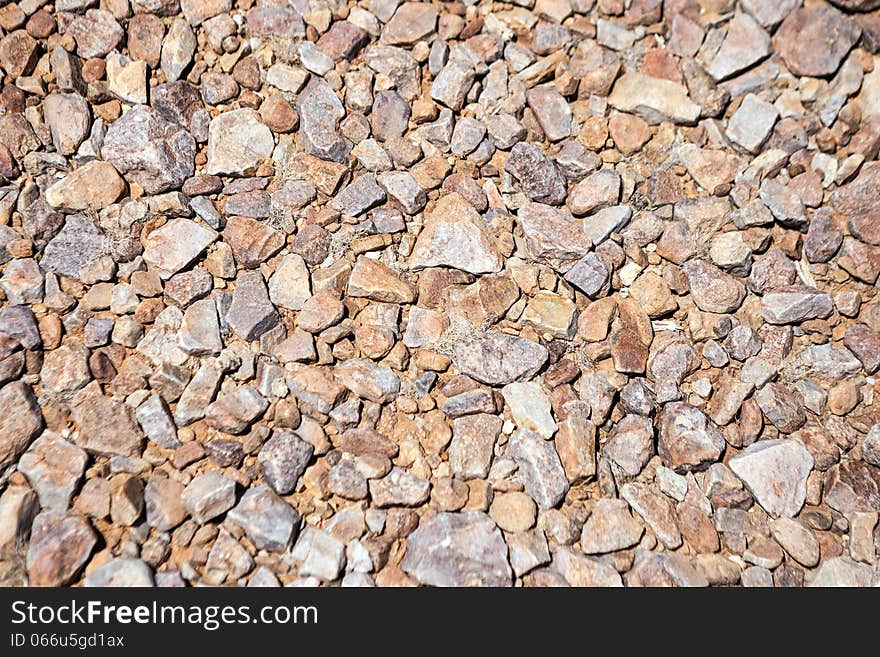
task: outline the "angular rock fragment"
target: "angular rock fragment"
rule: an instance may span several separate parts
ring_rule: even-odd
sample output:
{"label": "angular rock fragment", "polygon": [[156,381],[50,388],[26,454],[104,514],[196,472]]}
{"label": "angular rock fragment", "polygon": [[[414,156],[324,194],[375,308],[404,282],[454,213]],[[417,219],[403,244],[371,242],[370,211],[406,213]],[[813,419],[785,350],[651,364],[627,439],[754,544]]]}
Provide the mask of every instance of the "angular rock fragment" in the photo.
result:
{"label": "angular rock fragment", "polygon": [[729,466],[755,498],[764,510],[774,517],[793,517],[802,509],[806,495],[806,480],[813,466],[813,459],[802,444],[794,439],[771,439],[757,442],[729,461]]}
{"label": "angular rock fragment", "polygon": [[478,511],[466,511],[458,513],[440,513],[422,524],[407,538],[407,549],[401,568],[424,584],[434,586],[509,586],[512,582],[512,574],[507,560],[508,550],[501,533],[495,524],[486,514]]}

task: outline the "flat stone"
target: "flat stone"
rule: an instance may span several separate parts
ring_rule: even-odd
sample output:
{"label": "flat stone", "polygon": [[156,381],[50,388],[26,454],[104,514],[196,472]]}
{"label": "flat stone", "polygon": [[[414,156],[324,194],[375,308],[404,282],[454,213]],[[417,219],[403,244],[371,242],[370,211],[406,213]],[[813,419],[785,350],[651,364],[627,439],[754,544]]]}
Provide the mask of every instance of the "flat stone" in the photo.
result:
{"label": "flat stone", "polygon": [[743,100],[739,107],[729,120],[726,134],[729,139],[751,153],[757,153],[764,144],[769,136],[778,117],[778,112],[775,106],[761,99],[753,94],[748,94]]}
{"label": "flat stone", "polygon": [[313,446],[290,431],[280,431],[275,433],[263,446],[258,455],[259,465],[265,479],[278,494],[286,495],[293,491],[306,468],[314,451]]}
{"label": "flat stone", "polygon": [[475,72],[472,68],[456,61],[449,61],[441,70],[434,79],[430,89],[430,95],[432,99],[454,110],[460,110],[464,104],[465,98],[475,79]]}
{"label": "flat stone", "polygon": [[550,399],[546,396],[539,385],[533,382],[524,383],[514,382],[502,387],[502,394],[506,404],[515,422],[520,429],[527,429],[549,439],[556,432],[557,426],[551,413]]}
{"label": "flat stone", "polygon": [[51,206],[73,211],[92,210],[100,210],[115,202],[122,194],[125,188],[125,183],[111,163],[98,161],[91,161],[54,184],[46,190],[46,202]]}
{"label": "flat stone", "polygon": [[423,523],[407,538],[407,550],[401,565],[403,570],[424,584],[432,586],[511,586],[512,574],[507,560],[508,551],[500,531],[485,513],[477,511],[466,511],[457,513],[440,513]]}
{"label": "flat stone", "polygon": [[192,62],[197,46],[196,35],[186,20],[180,18],[173,21],[169,27],[164,40],[161,53],[160,64],[161,69],[168,81],[177,81]]}
{"label": "flat stone", "polygon": [[832,557],[824,562],[820,566],[807,581],[807,587],[845,587],[850,588],[871,586],[873,576],[871,567],[865,564],[860,564],[845,556]]}
{"label": "flat stone", "polygon": [[548,158],[535,146],[524,142],[520,142],[514,146],[504,165],[506,171],[512,175],[520,184],[524,194],[532,201],[554,205],[561,205],[566,199],[566,186],[564,178],[554,163]]}
{"label": "flat stone", "polygon": [[819,563],[820,553],[820,545],[813,531],[802,523],[790,518],[783,517],[773,520],[770,524],[771,535],[783,548],[793,558],[799,563],[809,568],[815,567]]}
{"label": "flat stone", "polygon": [[531,340],[501,333],[491,333],[485,337],[457,343],[454,348],[453,360],[461,372],[489,385],[502,386],[515,381],[531,378],[546,362],[548,357],[547,349]]}
{"label": "flat stone", "polygon": [[307,525],[301,533],[291,553],[292,558],[299,564],[299,576],[304,577],[313,577],[325,581],[333,581],[338,577],[345,564],[345,544],[326,532]]}
{"label": "flat stone", "polygon": [[803,400],[796,390],[781,383],[773,382],[766,385],[755,393],[755,398],[765,416],[769,419],[781,433],[790,433],[802,427],[807,419],[803,410]]}
{"label": "flat stone", "polygon": [[233,391],[222,395],[207,407],[205,416],[209,425],[226,433],[239,434],[244,433],[250,425],[260,417],[268,407],[269,403],[257,390],[247,384],[239,387]]}
{"label": "flat stone", "polygon": [[389,303],[412,303],[415,299],[415,290],[410,284],[403,280],[394,270],[380,262],[366,257],[359,257],[348,279],[347,292],[350,296],[367,298],[377,301]]}
{"label": "flat stone", "polygon": [[623,500],[603,498],[596,503],[589,518],[583,528],[580,540],[582,551],[586,554],[602,554],[625,549],[638,543],[644,531],[642,524],[631,515],[627,502]]}
{"label": "flat stone", "polygon": [[58,152],[64,155],[70,155],[76,152],[80,145],[89,135],[91,124],[91,116],[88,102],[77,94],[49,94],[43,102],[43,117],[51,132],[53,144]]}
{"label": "flat stone", "polygon": [[380,479],[374,479],[369,482],[369,490],[373,503],[380,508],[391,506],[417,506],[425,502],[429,497],[431,485],[427,480],[417,476],[400,468],[394,467],[386,476]]}
{"label": "flat stone", "polygon": [[864,324],[851,324],[847,329],[843,344],[863,363],[866,373],[873,374],[880,368],[880,332],[875,331]]}
{"label": "flat stone", "polygon": [[[816,6],[796,9],[789,13],[773,37],[773,46],[780,54],[791,72],[799,76],[821,77],[833,74],[861,34],[861,30],[855,22],[830,6]],[[815,44],[824,44],[825,47],[817,48]]]}
{"label": "flat stone", "polygon": [[432,6],[417,2],[404,2],[397,10],[382,30],[381,41],[393,45],[405,45],[412,46],[418,41],[424,39],[434,32],[438,16],[437,10]]}
{"label": "flat stone", "polygon": [[626,415],[615,425],[602,449],[602,453],[620,472],[623,477],[635,477],[639,475],[654,454],[654,432],[650,419],[636,415]]}
{"label": "flat stone", "polygon": [[452,440],[449,447],[449,464],[454,474],[463,480],[487,478],[493,458],[495,445],[502,428],[502,419],[495,415],[478,413],[452,420]]}
{"label": "flat stone", "polygon": [[691,295],[697,307],[706,312],[721,313],[730,313],[736,311],[741,305],[746,295],[745,286],[734,277],[715,266],[703,260],[690,260],[683,267]]}
{"label": "flat stone", "polygon": [[71,499],[78,486],[85,469],[88,458],[84,451],[62,439],[54,433],[46,432],[37,439],[21,457],[18,463],[18,470],[26,477],[38,496],[42,510],[66,511],[70,505]]}
{"label": "flat stone", "polygon": [[320,159],[343,163],[352,146],[336,131],[339,121],[345,117],[345,111],[342,104],[329,84],[319,77],[312,77],[306,87],[300,94],[295,105],[300,117],[300,130],[306,152]]}
{"label": "flat stone", "polygon": [[637,114],[651,125],[666,121],[681,124],[693,124],[700,115],[700,106],[692,102],[685,87],[672,81],[633,72],[626,73],[617,80],[608,99],[609,104],[617,110]]}
{"label": "flat stone", "polygon": [[568,491],[569,485],[557,453],[552,444],[544,440],[537,434],[526,429],[522,429],[513,434],[508,445],[508,453],[516,462],[519,467],[518,475],[528,493],[541,508],[553,508],[560,502]]}
{"label": "flat stone", "polygon": [[428,267],[448,266],[475,274],[490,273],[500,270],[502,265],[501,258],[495,247],[495,242],[486,224],[480,217],[474,208],[458,194],[454,193],[442,197],[425,217],[425,226],[419,234],[409,260],[410,266],[414,271]]}
{"label": "flat stone", "polygon": [[230,327],[245,341],[255,340],[276,325],[279,320],[278,312],[270,300],[263,275],[258,271],[241,272],[236,279],[236,285],[226,319]]}
{"label": "flat stone", "polygon": [[78,432],[74,433],[74,443],[89,452],[110,456],[114,455],[138,458],[141,454],[143,435],[134,417],[133,409],[113,398],[97,394],[87,394],[72,407],[72,416],[78,427]]}
{"label": "flat stone", "polygon": [[660,541],[667,549],[674,550],[682,544],[682,538],[675,519],[675,513],[669,498],[647,485],[633,482],[625,484],[620,490],[620,495],[644,521]]}
{"label": "flat stone", "polygon": [[566,272],[589,253],[592,243],[583,231],[580,225],[568,212],[539,203],[527,203],[518,210],[517,220],[524,233],[528,250],[532,258],[559,271]]}
{"label": "flat stone", "polygon": [[748,68],[765,57],[770,53],[770,37],[761,27],[756,20],[746,13],[737,13],[727,26],[727,33],[721,46],[708,69],[708,73],[718,82]]}
{"label": "flat stone", "polygon": [[358,396],[376,403],[387,403],[396,397],[400,389],[400,379],[390,368],[376,364],[364,359],[350,359],[337,366],[334,371],[334,375],[339,382]]}
{"label": "flat stone", "polygon": [[182,497],[184,490],[184,485],[173,479],[161,476],[152,476],[144,488],[144,495],[147,523],[159,531],[170,531],[182,523],[187,515],[187,510],[183,503]]}
{"label": "flat stone", "polygon": [[794,517],[803,506],[806,495],[806,483],[807,477],[813,466],[813,460],[803,444],[793,439],[771,439],[757,442],[729,461],[730,468],[740,479],[764,510],[774,517]]}
{"label": "flat stone", "polygon": [[85,579],[84,585],[88,588],[121,587],[154,587],[153,571],[143,560],[139,559],[123,557],[118,557],[109,561],[90,573]]}
{"label": "flat stone", "polygon": [[551,86],[539,86],[529,89],[526,93],[526,102],[534,113],[548,140],[554,142],[567,138],[571,135],[572,111],[564,97]]}
{"label": "flat stone", "polygon": [[862,461],[845,461],[828,469],[825,477],[824,488],[824,501],[829,506],[843,513],[867,512],[876,511],[880,506],[880,468],[873,466]]}
{"label": "flat stone", "polygon": [[235,481],[216,471],[196,476],[186,487],[181,498],[185,507],[194,520],[199,524],[203,524],[223,514],[235,505]]}
{"label": "flat stone", "polygon": [[611,565],[602,560],[576,553],[568,548],[561,548],[553,553],[553,568],[561,574],[570,587],[622,587],[623,583],[619,574]]}

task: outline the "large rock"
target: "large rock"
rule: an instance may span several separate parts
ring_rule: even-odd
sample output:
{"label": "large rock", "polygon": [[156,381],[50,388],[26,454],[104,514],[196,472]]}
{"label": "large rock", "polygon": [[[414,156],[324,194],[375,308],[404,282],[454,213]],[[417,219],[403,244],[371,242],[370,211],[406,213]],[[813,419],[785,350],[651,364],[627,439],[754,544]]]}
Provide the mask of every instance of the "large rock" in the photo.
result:
{"label": "large rock", "polygon": [[846,216],[851,233],[859,240],[868,244],[880,245],[880,162],[869,162],[864,165],[856,179],[833,192],[830,199],[832,207],[840,213]]}
{"label": "large rock", "polygon": [[508,453],[518,465],[518,475],[526,491],[541,508],[553,508],[563,499],[569,488],[569,484],[556,451],[552,443],[545,440],[532,431],[522,429],[513,434],[508,445]]}
{"label": "large rock", "polygon": [[843,59],[859,38],[861,30],[855,22],[840,12],[826,5],[818,5],[796,9],[788,15],[773,37],[773,46],[780,54],[791,72],[799,76],[823,77],[835,73]]}
{"label": "large rock", "polygon": [[297,98],[296,106],[300,117],[300,132],[306,152],[323,160],[344,163],[352,145],[337,132],[338,123],[345,117],[345,110],[341,102],[329,84],[321,78],[314,76]]}
{"label": "large rock", "polygon": [[196,149],[195,141],[190,133],[179,125],[167,119],[152,107],[139,106],[130,110],[112,124],[106,134],[101,152],[102,157],[116,168],[128,182],[140,185],[147,194],[156,194],[181,187],[184,181],[194,173]]}
{"label": "large rock", "polygon": [[143,439],[140,427],[135,420],[133,409],[117,399],[98,394],[89,393],[85,395],[74,404],[71,414],[79,430],[73,434],[74,443],[89,452],[110,456],[140,457]]}
{"label": "large rock", "polygon": [[155,585],[152,570],[143,560],[125,557],[118,557],[109,561],[92,572],[85,578],[85,586],[89,588],[124,587],[151,587]]}
{"label": "large rock", "polygon": [[68,509],[73,495],[78,487],[88,461],[87,454],[81,449],[64,440],[59,436],[51,432],[44,432],[19,459],[18,469],[27,479],[38,495],[41,507],[45,510],[64,511]]}
{"label": "large rock", "polygon": [[275,144],[271,131],[262,122],[258,113],[251,109],[244,108],[219,114],[211,122],[208,135],[208,157],[207,174],[244,175],[255,171],[261,161],[271,156]]}
{"label": "large rock", "polygon": [[165,280],[193,262],[218,236],[214,230],[188,219],[178,218],[172,220],[150,233],[144,241],[143,260]]}
{"label": "large rock", "polygon": [[581,225],[569,212],[539,203],[526,203],[518,211],[517,220],[523,231],[528,251],[532,258],[561,272],[566,272],[589,253],[592,243],[583,230]]}
{"label": "large rock", "polygon": [[827,471],[824,484],[824,501],[831,507],[845,514],[860,512],[880,511],[880,467],[873,466],[863,461],[845,461],[832,467]]}
{"label": "large rock", "polygon": [[638,543],[644,531],[642,523],[631,515],[627,502],[620,499],[603,498],[596,503],[589,518],[583,528],[580,541],[582,551],[586,554],[602,554],[628,548]]}
{"label": "large rock", "polygon": [[545,347],[528,339],[501,333],[491,333],[484,337],[457,343],[454,348],[453,361],[461,372],[489,385],[503,386],[514,381],[531,378],[546,362],[549,354]]}
{"label": "large rock", "polygon": [[565,180],[556,165],[535,146],[522,141],[515,145],[505,163],[505,170],[518,180],[523,192],[530,200],[551,205],[561,205],[565,200],[567,191]]}
{"label": "large rock", "polygon": [[358,396],[376,403],[386,403],[394,399],[400,390],[400,378],[389,368],[364,359],[350,359],[337,366],[334,371],[334,375],[339,382]]}
{"label": "large rock", "polygon": [[767,56],[770,52],[770,37],[761,27],[756,20],[748,14],[738,12],[728,24],[725,38],[708,69],[708,73],[717,81],[725,79],[749,67]]}
{"label": "large rock", "polygon": [[58,511],[43,511],[34,519],[26,560],[26,564],[30,585],[56,587],[71,583],[88,560],[97,542],[97,535],[87,521],[81,516]]}
{"label": "large rock", "polygon": [[80,167],[47,189],[45,194],[46,202],[51,206],[73,211],[100,210],[115,202],[122,194],[125,189],[125,183],[111,163],[94,160]]}
{"label": "large rock", "polygon": [[45,247],[40,264],[46,270],[90,284],[109,279],[115,272],[115,264],[109,253],[110,247],[108,239],[102,230],[83,214],[76,214],[68,216],[62,229]]}
{"label": "large rock", "polygon": [[802,443],[794,439],[771,439],[757,442],[729,461],[730,468],[741,480],[764,510],[774,517],[793,517],[802,509],[806,496],[806,486],[807,478],[813,466],[813,459]]}
{"label": "large rock", "polygon": [[227,322],[236,334],[246,341],[256,340],[267,331],[277,325],[280,318],[277,310],[271,302],[263,275],[260,271],[247,271],[239,274],[236,280],[236,286],[232,296],[232,302],[226,316]]}
{"label": "large rock", "polygon": [[623,112],[635,113],[645,119],[648,123],[655,124],[665,121],[681,124],[694,124],[699,116],[702,108],[688,98],[688,90],[683,86],[669,80],[651,76],[642,73],[630,72],[620,77],[615,84],[608,101],[611,106]]}
{"label": "large rock", "polygon": [[718,460],[725,447],[724,438],[700,410],[684,402],[670,402],[664,406],[660,421],[660,436],[658,442],[658,452],[666,466],[679,472],[684,472],[702,468]]}
{"label": "large rock", "polygon": [[762,296],[760,309],[763,319],[772,324],[794,324],[813,319],[829,317],[833,309],[832,299],[829,293],[801,285],[796,285],[776,289]]}
{"label": "large rock", "polygon": [[300,517],[296,509],[278,496],[267,485],[260,485],[247,491],[236,506],[227,515],[227,519],[241,528],[258,549],[276,552],[282,552],[288,548],[299,527]]}
{"label": "large rock", "polygon": [[703,311],[722,314],[735,312],[742,304],[746,294],[746,288],[739,280],[715,266],[703,260],[692,260],[684,264],[683,268],[694,303]]}
{"label": "large rock", "polygon": [[408,537],[406,554],[401,565],[403,570],[424,584],[435,586],[511,586],[512,574],[507,560],[508,550],[501,533],[495,524],[485,513],[477,511],[467,511],[459,513],[440,513],[424,522]]}
{"label": "large rock", "polygon": [[14,462],[41,430],[43,425],[43,417],[32,390],[28,385],[22,382],[12,382],[0,389],[0,409],[6,409],[0,415],[0,470]]}
{"label": "large rock", "polygon": [[425,226],[417,239],[409,261],[410,267],[415,270],[431,267],[446,266],[476,274],[495,272],[502,268],[502,260],[495,247],[495,242],[485,222],[471,205],[456,192],[442,197],[426,216]]}

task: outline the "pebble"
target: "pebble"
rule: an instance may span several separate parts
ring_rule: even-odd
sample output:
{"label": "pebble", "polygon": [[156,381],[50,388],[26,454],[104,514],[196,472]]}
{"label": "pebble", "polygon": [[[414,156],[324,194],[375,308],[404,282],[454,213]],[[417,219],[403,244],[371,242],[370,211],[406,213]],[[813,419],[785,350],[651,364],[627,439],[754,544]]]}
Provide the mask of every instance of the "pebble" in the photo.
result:
{"label": "pebble", "polygon": [[6,74],[0,105],[0,406],[16,410],[0,415],[0,548],[22,553],[0,575],[8,585],[312,586],[465,585],[745,586],[868,585],[875,580],[880,457],[873,388],[880,361],[878,186],[880,76],[872,59],[880,41],[876,0],[709,2],[691,3],[537,0],[492,7],[390,0],[324,5],[220,0],[137,0],[131,5],[64,0],[52,5],[11,1],[0,10],[0,66]]}

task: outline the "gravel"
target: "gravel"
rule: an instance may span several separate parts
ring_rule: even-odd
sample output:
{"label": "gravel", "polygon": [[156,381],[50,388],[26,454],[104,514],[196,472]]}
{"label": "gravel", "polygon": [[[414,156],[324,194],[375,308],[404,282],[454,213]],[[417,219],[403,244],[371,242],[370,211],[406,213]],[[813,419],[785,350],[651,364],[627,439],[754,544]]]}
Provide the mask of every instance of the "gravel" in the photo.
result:
{"label": "gravel", "polygon": [[359,2],[111,2],[7,2],[0,15],[0,263],[0,585],[171,586],[868,586],[880,582],[880,406],[875,399],[880,359],[880,113],[880,31],[875,0],[694,2],[403,2]]}

